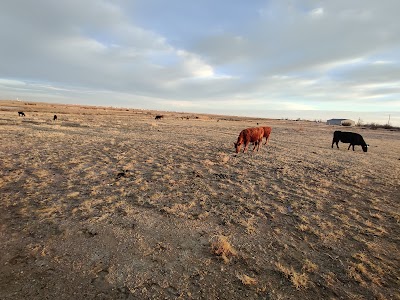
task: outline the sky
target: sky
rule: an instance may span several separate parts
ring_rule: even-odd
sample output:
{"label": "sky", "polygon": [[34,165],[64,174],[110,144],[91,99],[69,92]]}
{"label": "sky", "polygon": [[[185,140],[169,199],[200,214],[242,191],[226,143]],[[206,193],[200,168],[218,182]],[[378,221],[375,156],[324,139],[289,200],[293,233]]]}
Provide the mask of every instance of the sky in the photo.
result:
{"label": "sky", "polygon": [[212,1],[168,0],[74,0],[65,1],[43,0],[1,0],[0,8],[0,99],[21,99],[29,101],[82,104],[147,109],[255,116],[262,117],[324,119],[345,117],[368,122],[386,123],[390,117],[392,125],[400,127],[400,0],[337,0],[333,1],[291,0]]}

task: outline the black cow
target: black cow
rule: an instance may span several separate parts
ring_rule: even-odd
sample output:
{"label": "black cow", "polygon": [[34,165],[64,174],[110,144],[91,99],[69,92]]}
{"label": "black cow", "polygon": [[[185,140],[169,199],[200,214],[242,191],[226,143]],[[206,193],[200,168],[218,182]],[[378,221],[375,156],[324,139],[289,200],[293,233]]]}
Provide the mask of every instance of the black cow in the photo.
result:
{"label": "black cow", "polygon": [[53,120],[54,121],[58,120],[57,119],[57,115],[54,115]]}
{"label": "black cow", "polygon": [[348,149],[348,151],[352,145],[353,152],[354,150],[354,146],[356,145],[360,145],[365,153],[368,149],[368,146],[361,135],[357,133],[349,132],[335,131],[333,135],[332,145],[332,149],[335,142],[338,149],[338,142],[340,141],[344,143],[350,143]]}
{"label": "black cow", "polygon": [[161,115],[157,115],[155,118],[155,120],[159,120],[163,118],[165,116]]}
{"label": "black cow", "polygon": [[18,112],[18,115],[21,116],[25,117],[25,113],[23,112]]}

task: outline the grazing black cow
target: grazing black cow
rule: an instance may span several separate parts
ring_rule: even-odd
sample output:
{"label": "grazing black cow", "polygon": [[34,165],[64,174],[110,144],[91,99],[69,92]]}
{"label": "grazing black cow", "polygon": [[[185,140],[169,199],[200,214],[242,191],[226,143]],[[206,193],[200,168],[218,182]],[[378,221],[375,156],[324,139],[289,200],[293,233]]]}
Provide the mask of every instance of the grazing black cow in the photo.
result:
{"label": "grazing black cow", "polygon": [[155,120],[159,120],[163,118],[165,116],[161,115],[157,115],[155,118]]}
{"label": "grazing black cow", "polygon": [[58,120],[57,119],[57,115],[54,115],[53,120],[54,121]]}
{"label": "grazing black cow", "polygon": [[354,150],[354,146],[356,145],[360,145],[365,153],[368,149],[368,146],[361,135],[357,133],[349,132],[335,131],[333,136],[332,147],[332,149],[335,142],[338,149],[338,142],[340,141],[344,143],[350,143],[348,149],[348,151],[352,145],[353,152]]}
{"label": "grazing black cow", "polygon": [[18,112],[18,115],[21,116],[25,117],[25,113],[23,112]]}

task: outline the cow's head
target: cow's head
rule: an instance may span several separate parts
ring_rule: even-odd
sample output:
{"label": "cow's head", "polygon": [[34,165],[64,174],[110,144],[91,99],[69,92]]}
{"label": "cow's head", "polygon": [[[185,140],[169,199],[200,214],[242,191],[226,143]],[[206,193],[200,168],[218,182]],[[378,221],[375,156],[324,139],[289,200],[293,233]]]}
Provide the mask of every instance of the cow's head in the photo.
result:
{"label": "cow's head", "polygon": [[239,154],[241,147],[242,143],[238,142],[239,143],[234,143],[235,149],[237,154],[238,152]]}
{"label": "cow's head", "polygon": [[368,148],[369,145],[365,144],[366,145],[362,145],[362,148],[364,152],[367,152]]}

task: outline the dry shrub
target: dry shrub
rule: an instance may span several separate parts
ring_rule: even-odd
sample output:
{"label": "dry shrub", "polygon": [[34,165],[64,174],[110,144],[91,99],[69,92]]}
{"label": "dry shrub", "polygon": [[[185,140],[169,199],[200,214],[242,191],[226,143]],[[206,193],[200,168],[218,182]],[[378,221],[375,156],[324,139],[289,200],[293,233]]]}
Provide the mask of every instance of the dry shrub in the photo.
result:
{"label": "dry shrub", "polygon": [[302,268],[302,270],[303,270],[310,273],[316,272],[318,269],[318,265],[314,263],[308,259],[307,258]]}
{"label": "dry shrub", "polygon": [[353,279],[363,285],[365,285],[365,281],[362,278],[362,277],[359,272],[357,267],[353,264],[351,267],[350,265],[347,271],[348,277],[352,278]]}
{"label": "dry shrub", "polygon": [[345,126],[352,126],[352,122],[348,121],[344,121],[340,123],[342,124],[340,125]]}
{"label": "dry shrub", "polygon": [[324,273],[323,277],[325,280],[325,281],[328,286],[332,286],[336,285],[338,281],[336,276],[335,273],[331,272],[329,272],[325,274]]}
{"label": "dry shrub", "polygon": [[310,227],[309,226],[304,224],[299,224],[301,225],[297,225],[296,228],[303,232],[309,231],[310,229]]}
{"label": "dry shrub", "polygon": [[254,216],[251,217],[247,219],[242,218],[237,222],[244,227],[246,231],[246,233],[250,234],[254,234],[256,232],[255,221],[256,221],[254,217]]}
{"label": "dry shrub", "polygon": [[256,279],[244,274],[236,274],[237,278],[245,285],[255,285],[257,284],[257,280]]}
{"label": "dry shrub", "polygon": [[307,288],[309,284],[309,282],[308,275],[304,273],[299,273],[294,270],[293,267],[287,267],[278,262],[279,263],[275,263],[275,265],[280,272],[284,274],[286,278],[290,279],[290,280],[295,287],[299,290],[303,288]]}
{"label": "dry shrub", "polygon": [[364,283],[360,279],[361,279],[361,275],[365,278],[369,279],[373,283],[380,286],[382,285],[382,278],[385,273],[383,269],[379,266],[370,261],[364,253],[359,252],[351,256],[354,258],[361,261],[360,263],[351,263],[351,265],[348,272],[349,276],[361,283]]}
{"label": "dry shrub", "polygon": [[238,255],[236,251],[229,242],[227,237],[222,235],[217,235],[213,237],[212,237],[210,242],[211,242],[211,252],[219,256],[223,259],[226,264],[230,261],[230,257]]}
{"label": "dry shrub", "polygon": [[309,284],[308,275],[304,273],[301,273],[301,274],[294,271],[293,272],[291,277],[291,281],[296,288],[297,289],[306,288],[308,285]]}

